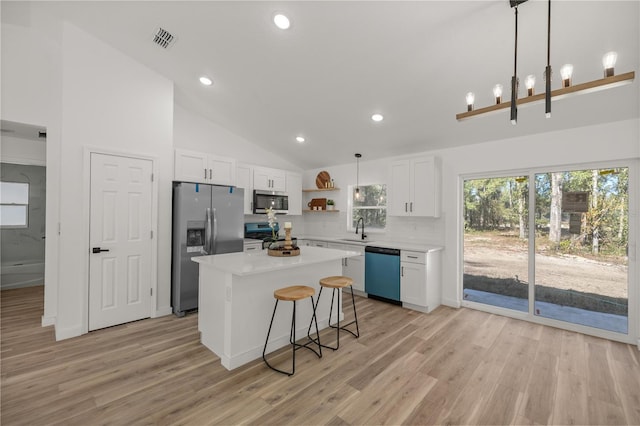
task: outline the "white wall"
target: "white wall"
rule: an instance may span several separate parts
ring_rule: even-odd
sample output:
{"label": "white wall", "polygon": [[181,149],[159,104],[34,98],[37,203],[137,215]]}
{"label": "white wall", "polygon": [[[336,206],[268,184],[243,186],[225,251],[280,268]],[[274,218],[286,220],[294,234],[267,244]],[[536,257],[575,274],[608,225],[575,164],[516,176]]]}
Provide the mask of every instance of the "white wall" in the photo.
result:
{"label": "white wall", "polygon": [[72,25],[65,23],[63,29],[63,97],[61,187],[61,204],[60,279],[58,293],[58,314],[56,320],[56,337],[61,338],[76,336],[87,330],[87,306],[88,221],[87,201],[83,196],[84,184],[89,176],[84,159],[84,149],[88,147],[152,157],[156,160],[159,192],[158,207],[159,211],[158,228],[157,310],[168,314],[170,302],[171,187],[173,159],[172,135],[173,129],[173,83]]}
{"label": "white wall", "polygon": [[0,27],[2,56],[1,67],[1,118],[10,121],[40,126],[47,129],[46,155],[47,163],[46,177],[47,185],[46,215],[45,270],[45,300],[42,325],[53,325],[57,312],[57,296],[59,253],[59,237],[58,233],[59,213],[59,186],[62,107],[62,57],[61,52],[62,36],[61,23],[27,2],[1,2],[2,23]]}
{"label": "white wall", "polygon": [[179,148],[210,153],[233,158],[245,163],[301,172],[299,167],[285,160],[278,154],[264,149],[223,128],[200,115],[192,112],[181,106],[176,104],[174,110],[174,148]]}
{"label": "white wall", "polygon": [[46,165],[46,145],[44,141],[39,141],[6,135],[3,135],[0,141],[0,161],[7,163],[44,166]]}

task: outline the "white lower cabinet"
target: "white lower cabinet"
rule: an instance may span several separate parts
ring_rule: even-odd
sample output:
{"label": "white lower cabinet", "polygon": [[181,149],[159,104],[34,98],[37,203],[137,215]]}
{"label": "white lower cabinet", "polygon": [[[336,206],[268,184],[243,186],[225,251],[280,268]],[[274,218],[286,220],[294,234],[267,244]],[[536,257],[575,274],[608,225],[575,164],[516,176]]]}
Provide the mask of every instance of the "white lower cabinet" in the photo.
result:
{"label": "white lower cabinet", "polygon": [[405,251],[401,251],[401,266],[400,297],[404,307],[426,312],[430,312],[441,304],[441,269],[440,264],[441,260],[440,251],[421,252]]}
{"label": "white lower cabinet", "polygon": [[329,243],[327,248],[332,248],[360,252],[359,256],[344,258],[343,261],[342,275],[353,279],[353,284],[352,286],[356,293],[357,294],[365,295],[364,280],[364,247],[360,245],[354,245],[333,243]]}

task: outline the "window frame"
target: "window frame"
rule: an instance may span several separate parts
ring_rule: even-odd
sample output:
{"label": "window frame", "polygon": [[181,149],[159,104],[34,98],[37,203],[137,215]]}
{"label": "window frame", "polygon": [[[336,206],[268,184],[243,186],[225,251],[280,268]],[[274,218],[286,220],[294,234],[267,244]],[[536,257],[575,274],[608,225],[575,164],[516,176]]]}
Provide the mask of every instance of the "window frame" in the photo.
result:
{"label": "window frame", "polygon": [[[354,207],[353,203],[354,193],[356,185],[349,185],[348,188],[347,219],[347,232],[355,232],[355,227],[352,226],[353,220],[352,221]],[[359,206],[358,209],[384,209],[385,213],[385,218],[389,218],[388,211],[388,194],[385,198],[385,206]],[[385,233],[387,224],[385,219],[385,228],[379,228],[367,227],[365,226],[367,234],[372,233]],[[371,183],[373,184],[359,185],[360,189],[361,188],[369,186],[378,185],[384,186],[386,190],[387,184],[383,183]]]}
{"label": "window frame", "polygon": [[25,208],[25,225],[8,225],[2,224],[0,219],[0,229],[25,229],[29,227],[29,212],[30,186],[30,182],[20,182],[12,181],[0,180],[0,184],[1,183],[15,184],[26,185],[27,194],[27,198],[26,203],[10,203],[0,202],[0,207],[5,206],[21,206]]}

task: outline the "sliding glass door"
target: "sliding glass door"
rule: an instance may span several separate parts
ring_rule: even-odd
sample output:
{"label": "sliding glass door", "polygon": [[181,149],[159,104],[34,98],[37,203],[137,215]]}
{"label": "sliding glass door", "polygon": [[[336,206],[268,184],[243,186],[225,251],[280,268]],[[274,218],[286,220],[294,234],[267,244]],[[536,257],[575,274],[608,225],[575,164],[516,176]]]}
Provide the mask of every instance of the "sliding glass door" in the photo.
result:
{"label": "sliding glass door", "polygon": [[463,185],[464,200],[463,261],[463,303],[472,307],[486,306],[488,310],[500,309],[523,313],[531,319],[542,318],[624,334],[629,334],[629,272],[628,251],[630,234],[629,223],[629,167],[613,167],[609,168],[582,168],[547,171],[528,171],[520,176],[513,176],[464,179]]}
{"label": "sliding glass door", "polygon": [[528,187],[528,177],[519,176],[465,180],[464,185],[465,208],[464,213],[464,255],[463,298],[467,300],[519,311],[528,312]]}
{"label": "sliding glass door", "polygon": [[628,330],[628,241],[629,233],[628,210],[628,168],[612,168],[563,171],[535,174],[536,220],[535,271],[535,315],[626,334]]}

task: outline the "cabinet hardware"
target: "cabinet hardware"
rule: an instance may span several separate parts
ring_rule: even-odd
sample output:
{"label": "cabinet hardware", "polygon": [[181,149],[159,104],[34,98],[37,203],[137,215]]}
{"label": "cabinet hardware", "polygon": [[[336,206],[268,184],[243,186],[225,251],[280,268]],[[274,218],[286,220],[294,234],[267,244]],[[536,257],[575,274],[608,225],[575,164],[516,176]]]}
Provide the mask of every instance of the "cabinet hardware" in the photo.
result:
{"label": "cabinet hardware", "polygon": [[413,210],[413,202],[410,202],[410,212],[414,211]]}
{"label": "cabinet hardware", "polygon": [[401,275],[403,278],[404,274],[404,268],[405,267],[401,266]]}
{"label": "cabinet hardware", "polygon": [[204,172],[204,178],[206,181],[207,177],[207,170],[205,167]]}
{"label": "cabinet hardware", "polygon": [[412,259],[416,259],[419,257],[415,256],[409,256],[409,254],[407,257]]}
{"label": "cabinet hardware", "polygon": [[408,203],[405,202],[405,212],[408,212]]}
{"label": "cabinet hardware", "polygon": [[209,178],[211,181],[212,177],[212,170],[210,167],[209,172]]}

